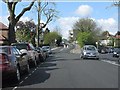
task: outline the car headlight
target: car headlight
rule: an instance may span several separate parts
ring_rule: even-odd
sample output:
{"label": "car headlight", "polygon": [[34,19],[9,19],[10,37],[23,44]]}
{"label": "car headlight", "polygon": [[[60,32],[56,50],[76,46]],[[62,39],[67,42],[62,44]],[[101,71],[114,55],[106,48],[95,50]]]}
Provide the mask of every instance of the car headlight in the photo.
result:
{"label": "car headlight", "polygon": [[82,53],[85,55],[86,55],[86,52]]}
{"label": "car headlight", "polygon": [[114,54],[117,54],[115,51]]}

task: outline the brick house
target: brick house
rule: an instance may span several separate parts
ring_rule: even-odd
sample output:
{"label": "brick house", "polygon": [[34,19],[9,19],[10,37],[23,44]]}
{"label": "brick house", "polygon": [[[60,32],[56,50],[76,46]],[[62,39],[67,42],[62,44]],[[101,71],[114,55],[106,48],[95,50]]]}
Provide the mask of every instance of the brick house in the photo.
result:
{"label": "brick house", "polygon": [[1,22],[0,23],[0,45],[2,45],[7,44],[8,40],[8,29],[9,31],[8,27]]}

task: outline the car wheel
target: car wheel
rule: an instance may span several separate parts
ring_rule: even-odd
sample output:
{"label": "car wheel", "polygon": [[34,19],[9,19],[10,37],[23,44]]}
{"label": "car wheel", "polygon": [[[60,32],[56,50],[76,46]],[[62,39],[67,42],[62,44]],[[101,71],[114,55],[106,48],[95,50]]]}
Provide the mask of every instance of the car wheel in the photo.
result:
{"label": "car wheel", "polygon": [[30,67],[28,63],[26,66],[26,72],[29,73],[30,71]]}
{"label": "car wheel", "polygon": [[81,61],[82,60],[85,58],[81,57]]}
{"label": "car wheel", "polygon": [[44,62],[45,58],[43,57],[41,57],[40,60],[42,62]]}
{"label": "car wheel", "polygon": [[21,79],[21,76],[20,69],[18,66],[15,74],[16,83],[17,81],[18,83]]}
{"label": "car wheel", "polygon": [[98,60],[99,60],[99,58],[95,58]]}
{"label": "car wheel", "polygon": [[37,62],[35,58],[34,65],[35,68],[37,66]]}

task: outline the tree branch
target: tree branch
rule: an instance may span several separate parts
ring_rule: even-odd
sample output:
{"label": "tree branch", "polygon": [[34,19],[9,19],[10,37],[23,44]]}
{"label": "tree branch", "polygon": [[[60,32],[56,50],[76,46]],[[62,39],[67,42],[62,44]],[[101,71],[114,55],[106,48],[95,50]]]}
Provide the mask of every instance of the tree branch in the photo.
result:
{"label": "tree branch", "polygon": [[15,11],[15,7],[18,2],[17,0],[16,2],[14,2],[12,7],[13,13]]}
{"label": "tree branch", "polygon": [[16,17],[16,22],[18,22],[21,17],[25,12],[30,10],[36,0],[33,0],[29,6],[23,9],[21,13]]}

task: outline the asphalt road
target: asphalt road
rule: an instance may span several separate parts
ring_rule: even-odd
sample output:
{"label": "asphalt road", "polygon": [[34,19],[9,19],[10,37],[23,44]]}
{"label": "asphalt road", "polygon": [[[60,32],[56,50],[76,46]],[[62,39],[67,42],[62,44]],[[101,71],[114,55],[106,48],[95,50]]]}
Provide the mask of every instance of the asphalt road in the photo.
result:
{"label": "asphalt road", "polygon": [[117,62],[119,58],[115,57],[113,57],[113,53],[107,53],[105,54],[100,54],[101,59],[106,59],[112,61],[116,61]]}
{"label": "asphalt road", "polygon": [[32,69],[29,75],[24,76],[24,77],[19,84],[12,87],[6,87],[16,90],[20,88],[118,88],[118,65],[114,65],[103,61],[101,60],[90,60],[92,59],[82,60],[80,59],[79,54],[76,54],[70,53],[71,48],[59,48],[53,51],[54,52],[45,62],[41,64],[36,68]]}

